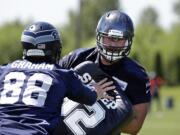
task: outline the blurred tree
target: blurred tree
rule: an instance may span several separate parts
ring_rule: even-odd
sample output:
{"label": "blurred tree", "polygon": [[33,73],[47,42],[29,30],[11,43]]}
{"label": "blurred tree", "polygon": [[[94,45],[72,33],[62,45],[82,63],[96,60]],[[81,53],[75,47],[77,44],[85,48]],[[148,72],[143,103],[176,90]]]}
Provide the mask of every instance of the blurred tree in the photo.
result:
{"label": "blurred tree", "polygon": [[157,53],[155,56],[155,61],[154,65],[155,67],[154,68],[157,75],[158,76],[164,78],[163,71],[163,66],[161,54],[158,52]]}
{"label": "blurred tree", "polygon": [[[158,24],[158,13],[151,7],[150,7],[143,10],[140,16],[139,22],[135,27],[135,37],[133,42],[132,49],[130,55],[136,60],[144,66],[149,71],[155,70],[159,74],[163,74],[168,84],[175,84],[180,83],[180,70],[179,57],[180,51],[179,47],[180,39],[179,37],[180,33],[180,22],[174,23],[170,30],[166,31]],[[90,45],[95,43],[95,31],[97,22],[102,14],[107,11],[113,9],[120,9],[120,4],[118,0],[81,0],[81,9],[80,15],[78,12],[70,11],[69,16],[69,23],[66,25],[61,27],[61,35],[63,43],[63,48],[62,55],[66,54],[78,47],[82,47],[82,45]],[[24,28],[25,24],[17,20],[10,23],[5,24],[0,26],[0,64],[5,63],[13,60],[22,57],[21,47],[20,42],[21,33]],[[174,6],[174,10],[178,17],[180,16],[179,1]],[[78,43],[77,41],[78,35],[81,40],[82,41]],[[25,23],[28,24],[33,21],[29,20],[31,21]]]}
{"label": "blurred tree", "polygon": [[158,23],[158,15],[156,11],[153,7],[149,7],[145,9],[140,16],[140,23],[143,24],[147,25],[148,24],[153,25],[157,25]]}
{"label": "blurred tree", "polygon": [[179,58],[180,51],[179,46],[180,40],[179,36],[180,34],[180,0],[176,1],[173,6],[174,12],[177,16],[179,18],[177,19],[178,21],[174,23],[173,24],[170,31],[169,32],[167,38],[165,38],[165,40],[168,44],[169,42],[168,55],[166,52],[166,59],[165,59],[167,64],[166,66],[167,70],[166,68],[167,73],[166,74],[166,78],[167,78],[169,83],[173,85],[175,84],[179,84],[180,82],[180,62],[179,64],[180,60],[179,61],[180,57]]}
{"label": "blurred tree", "polygon": [[151,7],[147,7],[149,8],[144,9],[141,15],[140,14],[140,18],[135,30],[135,36],[134,43],[133,48],[134,46],[133,52],[136,52],[139,56],[138,55],[139,61],[141,64],[142,62],[149,71],[154,70],[155,70],[153,65],[155,57],[156,49],[160,46],[162,41],[161,38],[164,34],[164,32],[162,28],[159,25],[157,19],[158,21],[158,15],[155,10]]}
{"label": "blurred tree", "polygon": [[95,31],[97,24],[98,21],[102,15],[103,14],[108,11],[111,10],[119,9],[120,7],[119,1],[117,0],[110,0],[112,1],[106,0],[83,0],[82,9],[82,15],[81,19],[82,23],[82,39],[87,40],[89,38],[95,37]]}
{"label": "blurred tree", "polygon": [[20,41],[21,33],[24,27],[21,23],[20,21],[16,20],[16,21],[9,23],[7,23],[1,26],[0,29],[0,53],[2,57],[0,57],[0,63],[5,63],[9,62],[18,58],[21,58],[22,56]]}
{"label": "blurred tree", "polygon": [[138,62],[139,62],[139,58],[137,53],[132,53],[131,57]]}
{"label": "blurred tree", "polygon": [[177,20],[180,20],[180,0],[178,0],[178,1],[174,3],[174,8],[173,6],[174,11],[178,16],[179,19]]}
{"label": "blurred tree", "polygon": [[[171,30],[165,32],[162,28],[162,27],[158,25],[158,15],[154,9],[152,8],[148,8],[143,11],[138,24],[136,28],[136,33],[134,45],[135,47],[135,51],[133,52],[138,52],[140,64],[142,62],[149,71],[154,70],[164,77],[167,81],[168,84],[177,84],[177,82],[180,82],[178,77],[179,72],[179,68],[177,69],[179,63],[178,58],[180,52],[179,48],[180,38],[177,36],[180,35],[180,26],[179,22],[174,24]],[[176,11],[178,11],[178,8],[176,8]]]}
{"label": "blurred tree", "polygon": [[[63,54],[67,54],[69,51],[79,47],[83,47],[81,46],[90,39],[93,38],[95,38],[95,31],[97,23],[102,14],[107,11],[110,10],[115,9],[119,9],[120,7],[120,5],[119,0],[110,0],[112,1],[106,0],[80,0],[81,2],[80,11],[80,18],[78,12],[70,11],[69,16],[69,24],[66,25],[62,30],[62,32],[64,36],[63,41],[64,39],[64,44],[69,47],[63,49]],[[80,41],[76,41],[77,36],[78,34],[78,38],[82,40]],[[75,45],[75,43],[79,43],[79,45]],[[80,25],[78,24],[79,22],[80,24]],[[78,28],[79,30],[76,29]]]}
{"label": "blurred tree", "polygon": [[177,82],[180,82],[180,56],[178,56],[176,60],[176,64],[177,62],[176,66],[177,64]]}

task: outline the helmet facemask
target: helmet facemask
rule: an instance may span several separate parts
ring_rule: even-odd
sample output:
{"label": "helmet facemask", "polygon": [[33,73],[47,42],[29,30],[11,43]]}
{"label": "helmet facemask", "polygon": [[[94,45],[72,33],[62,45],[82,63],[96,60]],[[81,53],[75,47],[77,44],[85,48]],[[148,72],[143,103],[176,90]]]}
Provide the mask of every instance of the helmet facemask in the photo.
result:
{"label": "helmet facemask", "polygon": [[[103,34],[99,32],[97,36],[97,46],[98,50],[102,57],[106,59],[109,62],[114,62],[119,60],[124,57],[128,56],[128,55],[130,52],[132,42],[132,38],[128,38],[130,39],[124,37],[112,36],[108,36],[107,34]],[[106,38],[104,37],[111,38],[112,38],[116,40],[120,40],[125,39],[125,41],[124,45],[120,46],[115,44],[116,45],[114,45],[103,43],[103,38]]]}
{"label": "helmet facemask", "polygon": [[[100,19],[97,26],[96,31],[96,36],[97,48],[101,56],[108,62],[115,62],[119,60],[124,57],[128,56],[128,55],[130,52],[132,41],[134,34],[134,30],[133,23],[130,17],[126,14],[118,10],[113,10],[104,14]],[[104,38],[106,38],[106,42],[104,42]]]}
{"label": "helmet facemask", "polygon": [[29,43],[24,43],[22,42],[24,48],[23,51],[23,59],[27,59],[34,62],[45,62],[54,63],[58,63],[60,59],[61,49],[62,48],[59,42],[60,41],[51,41],[53,42],[40,43],[42,44],[33,45]]}

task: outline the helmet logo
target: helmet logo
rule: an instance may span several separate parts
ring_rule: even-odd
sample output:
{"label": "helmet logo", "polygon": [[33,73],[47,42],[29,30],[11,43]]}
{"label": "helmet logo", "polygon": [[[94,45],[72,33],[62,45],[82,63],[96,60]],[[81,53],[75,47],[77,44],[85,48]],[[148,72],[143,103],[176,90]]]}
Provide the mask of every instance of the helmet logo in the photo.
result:
{"label": "helmet logo", "polygon": [[53,30],[52,35],[54,38],[55,39],[59,39],[58,33],[55,31],[54,32]]}
{"label": "helmet logo", "polygon": [[35,25],[31,25],[29,28],[30,31],[34,31],[36,28],[36,26]]}
{"label": "helmet logo", "polygon": [[109,36],[114,36],[123,37],[123,31],[115,30],[109,30],[108,35]]}

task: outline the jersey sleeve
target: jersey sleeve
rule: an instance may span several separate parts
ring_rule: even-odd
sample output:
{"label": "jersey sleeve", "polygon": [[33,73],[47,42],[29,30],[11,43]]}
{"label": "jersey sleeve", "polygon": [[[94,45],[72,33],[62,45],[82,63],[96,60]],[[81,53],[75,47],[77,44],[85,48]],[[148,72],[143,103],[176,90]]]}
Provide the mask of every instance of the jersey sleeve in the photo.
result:
{"label": "jersey sleeve", "polygon": [[72,55],[66,55],[68,56],[64,56],[59,62],[59,64],[62,68],[66,69],[70,69],[70,68],[69,64],[71,59],[70,60],[71,56]]}
{"label": "jersey sleeve", "polygon": [[76,50],[63,57],[59,62],[59,64],[62,68],[66,69],[70,69],[75,67],[82,62],[87,60],[86,58],[89,53],[86,48],[80,48]]}
{"label": "jersey sleeve", "polygon": [[3,64],[5,65],[0,65],[0,75],[3,73],[7,65],[8,64]]}
{"label": "jersey sleeve", "polygon": [[75,51],[73,52],[72,52],[65,56],[61,59],[60,58],[59,64],[62,68],[66,69],[70,69],[76,66],[78,62],[77,57],[78,59],[78,55],[76,51]]}
{"label": "jersey sleeve", "polygon": [[67,82],[68,91],[67,96],[70,99],[83,104],[90,105],[94,104],[97,98],[97,95],[93,88],[93,87],[88,86],[84,85],[78,77],[78,76],[74,71],[70,71],[69,78]]}
{"label": "jersey sleeve", "polygon": [[148,77],[144,79],[138,79],[135,81],[131,83],[133,84],[129,87],[132,87],[129,89],[132,89],[132,91],[128,93],[130,99],[133,105],[137,104],[142,103],[150,102],[151,98],[150,91],[150,83]]}

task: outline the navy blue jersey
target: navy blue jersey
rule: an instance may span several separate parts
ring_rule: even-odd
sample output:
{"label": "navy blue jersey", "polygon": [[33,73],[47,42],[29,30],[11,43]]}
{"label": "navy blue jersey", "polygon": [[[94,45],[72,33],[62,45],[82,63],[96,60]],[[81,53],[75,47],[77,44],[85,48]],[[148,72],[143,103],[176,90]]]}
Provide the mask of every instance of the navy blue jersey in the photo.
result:
{"label": "navy blue jersey", "polygon": [[57,134],[56,132],[57,135],[61,133],[64,135],[113,135],[119,133],[121,127],[123,122],[129,120],[131,115],[130,107],[131,107],[130,105],[124,97],[122,99],[121,95],[118,99],[118,93],[116,96],[116,100],[102,99],[98,100],[96,103],[91,106],[83,105],[68,99],[65,100],[63,104],[62,111],[62,115],[63,121],[65,125],[62,125],[65,127],[59,127],[61,128]]}
{"label": "navy blue jersey", "polygon": [[115,98],[113,100],[105,99],[101,99],[91,106],[88,106],[74,102],[68,99],[65,100],[62,107],[62,113],[61,118],[62,116],[64,124],[63,122],[59,127],[58,131],[56,133],[57,135],[61,134],[66,135],[109,135],[113,133],[119,133],[121,126],[122,126],[131,118],[132,110],[132,106],[130,102],[126,96],[121,89],[121,88],[115,80],[114,80],[100,69],[99,68],[97,64],[87,61],[86,61],[75,67],[74,69],[81,77],[82,82],[86,84],[87,85],[92,85],[92,84],[101,80],[106,77],[107,78],[112,81],[116,87],[116,89],[112,91],[110,91],[106,92]]}
{"label": "navy blue jersey", "polygon": [[83,85],[80,80],[74,72],[70,70],[61,69],[59,65],[44,63],[35,64],[25,60],[18,60],[8,64],[0,67],[0,133],[9,135],[15,133],[19,135],[44,135],[51,134],[61,120],[58,118],[61,113],[61,107],[64,97],[66,96],[70,99],[84,104],[91,105],[95,102],[97,97],[96,92],[91,90],[88,86]]}
{"label": "navy blue jersey", "polygon": [[[61,67],[67,69],[74,68],[81,63],[85,61],[91,61],[97,63],[100,69],[117,81],[121,88],[119,92],[120,96],[120,100],[111,101],[107,99],[102,99],[98,101],[92,106],[87,106],[68,100],[64,102],[62,110],[62,114],[63,122],[60,128],[58,133],[62,133],[65,135],[80,135],[78,134],[89,135],[95,134],[98,135],[115,135],[119,134],[122,123],[123,116],[132,116],[128,113],[132,112],[130,110],[131,105],[129,104],[129,100],[133,105],[148,102],[150,101],[149,79],[143,67],[142,67],[134,61],[127,57],[123,58],[118,62],[110,66],[106,66],[102,65],[99,61],[99,56],[96,48],[84,49],[80,49],[76,50],[63,58],[59,63]],[[122,95],[125,93],[126,96]],[[98,72],[97,70],[93,72]],[[126,120],[128,119],[123,119]]]}
{"label": "navy blue jersey", "polygon": [[64,68],[67,69],[73,68],[79,64],[84,61],[89,61],[98,62],[100,68],[106,73],[111,76],[118,81],[121,86],[122,89],[125,93],[133,105],[142,103],[149,102],[150,100],[150,89],[149,91],[150,85],[148,76],[146,73],[143,67],[138,64],[133,60],[127,57],[125,57],[120,60],[116,63],[112,65],[108,66],[102,65],[99,61],[99,56],[96,48],[92,48],[88,49],[80,48],[82,49],[78,49],[66,56],[61,60],[59,64]]}

